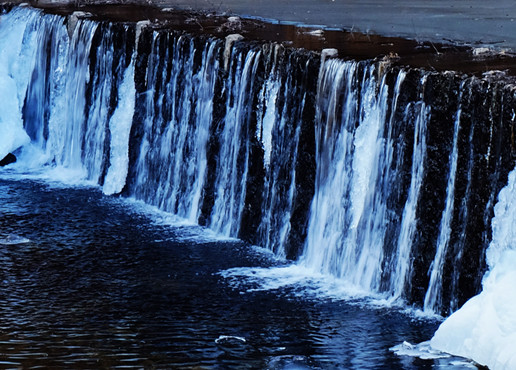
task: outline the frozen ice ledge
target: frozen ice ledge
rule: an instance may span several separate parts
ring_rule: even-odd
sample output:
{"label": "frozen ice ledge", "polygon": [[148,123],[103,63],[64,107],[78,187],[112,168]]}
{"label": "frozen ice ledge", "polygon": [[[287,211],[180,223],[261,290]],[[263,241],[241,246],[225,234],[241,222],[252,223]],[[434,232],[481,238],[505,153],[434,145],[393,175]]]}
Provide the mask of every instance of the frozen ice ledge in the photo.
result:
{"label": "frozen ice ledge", "polygon": [[[74,170],[84,179],[99,184],[106,193],[134,197],[227,236],[236,237],[261,246],[316,271],[334,276],[368,294],[380,295],[394,303],[414,305],[426,311],[449,315],[481,291],[483,274],[497,262],[486,263],[486,251],[492,240],[492,221],[499,194],[515,164],[515,132],[516,106],[512,56],[446,45],[264,23],[253,20],[168,11],[146,7],[122,6],[55,7],[44,9],[4,5],[0,21],[0,155],[12,152],[19,158],[16,166],[48,166]],[[509,238],[506,249],[513,248],[509,230],[498,235],[497,240]],[[516,196],[507,189],[503,199]]]}

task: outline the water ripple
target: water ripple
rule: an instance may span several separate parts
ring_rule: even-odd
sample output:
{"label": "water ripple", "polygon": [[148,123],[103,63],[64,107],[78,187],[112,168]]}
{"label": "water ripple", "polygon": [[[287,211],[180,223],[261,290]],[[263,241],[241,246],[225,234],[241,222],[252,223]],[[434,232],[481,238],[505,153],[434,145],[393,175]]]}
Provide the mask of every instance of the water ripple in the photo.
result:
{"label": "water ripple", "polygon": [[209,239],[206,235],[196,244],[194,235],[198,231],[181,224],[179,228],[155,222],[147,214],[132,211],[127,204],[114,198],[106,198],[98,190],[85,188],[57,188],[26,179],[22,181],[0,179],[0,238],[14,234],[31,242],[14,244],[0,243],[0,367],[35,369],[135,369],[150,368],[165,369],[220,368],[252,369],[319,368],[401,368],[405,366],[388,348],[403,340],[419,342],[430,337],[437,323],[412,320],[355,305],[308,300],[286,291],[240,290],[218,273],[232,268],[265,266],[273,263],[249,246],[237,241]]}

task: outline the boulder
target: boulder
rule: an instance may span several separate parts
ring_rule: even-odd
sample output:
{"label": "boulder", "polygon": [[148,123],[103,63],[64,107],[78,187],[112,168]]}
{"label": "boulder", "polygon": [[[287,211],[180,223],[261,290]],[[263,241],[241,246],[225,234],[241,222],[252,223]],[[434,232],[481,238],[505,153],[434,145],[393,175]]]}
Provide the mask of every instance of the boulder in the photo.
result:
{"label": "boulder", "polygon": [[17,159],[15,155],[11,153],[8,153],[0,162],[0,166],[5,166],[12,163],[16,162]]}

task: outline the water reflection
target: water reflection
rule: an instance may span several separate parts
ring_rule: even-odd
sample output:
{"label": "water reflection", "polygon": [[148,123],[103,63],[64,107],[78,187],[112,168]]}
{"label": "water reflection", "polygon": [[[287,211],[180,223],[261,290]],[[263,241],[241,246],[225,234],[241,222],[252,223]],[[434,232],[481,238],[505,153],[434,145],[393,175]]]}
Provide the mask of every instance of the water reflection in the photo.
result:
{"label": "water reflection", "polygon": [[[173,228],[153,221],[145,214],[133,212],[121,201],[103,197],[97,190],[84,188],[56,189],[34,181],[0,180],[0,236],[17,235],[30,239],[27,243],[0,245],[0,367],[47,368],[262,368],[279,369],[302,368],[430,368],[434,362],[399,358],[387,349],[405,340],[417,343],[430,338],[438,323],[412,320],[396,312],[371,309],[339,302],[304,300],[284,291],[266,291],[244,292],[232,288],[218,272],[235,267],[268,265],[273,263],[238,241],[208,241],[204,238],[197,244],[191,236],[193,228]],[[186,229],[189,238],[180,237]]]}

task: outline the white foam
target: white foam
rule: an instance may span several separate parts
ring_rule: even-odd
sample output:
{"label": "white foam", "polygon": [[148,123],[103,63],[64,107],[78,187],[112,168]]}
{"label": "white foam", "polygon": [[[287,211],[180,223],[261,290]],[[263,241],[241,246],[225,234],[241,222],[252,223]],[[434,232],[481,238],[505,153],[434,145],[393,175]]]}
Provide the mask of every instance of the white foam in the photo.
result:
{"label": "white foam", "polygon": [[38,148],[32,145],[27,145],[21,149],[17,162],[9,166],[1,172],[1,178],[5,179],[20,180],[24,179],[43,182],[52,188],[79,187],[98,187],[95,182],[87,179],[87,171],[83,168],[69,168],[62,166],[48,165],[46,161],[48,159],[47,155]]}
{"label": "white foam", "polygon": [[385,297],[378,295],[372,295],[370,291],[362,290],[351,284],[343,280],[327,274],[322,274],[313,269],[308,268],[300,264],[290,264],[271,267],[240,267],[228,269],[218,273],[223,277],[227,279],[232,287],[246,293],[250,293],[260,291],[275,291],[284,289],[288,289],[289,293],[307,299],[318,299],[345,300],[351,302],[358,299],[363,304],[373,305],[376,303],[386,302]]}
{"label": "white foam", "polygon": [[493,230],[493,239],[486,253],[489,270],[486,274],[483,281],[483,291],[471,299],[460,309],[443,322],[431,340],[431,346],[436,349],[456,355],[469,358],[492,369],[516,369],[516,230],[516,169],[510,173],[508,184],[500,193],[498,202],[495,208],[495,216],[492,222]]}
{"label": "white foam", "polygon": [[[215,232],[174,214],[160,210],[157,206],[153,206],[134,198],[108,198],[112,201],[121,202],[124,206],[128,206],[129,210],[141,215],[148,217],[155,225],[170,226],[177,228],[178,233],[173,236],[173,241],[195,241],[195,243],[228,242],[233,242],[238,239],[229,238]],[[171,240],[166,238],[157,241],[160,242]]]}

